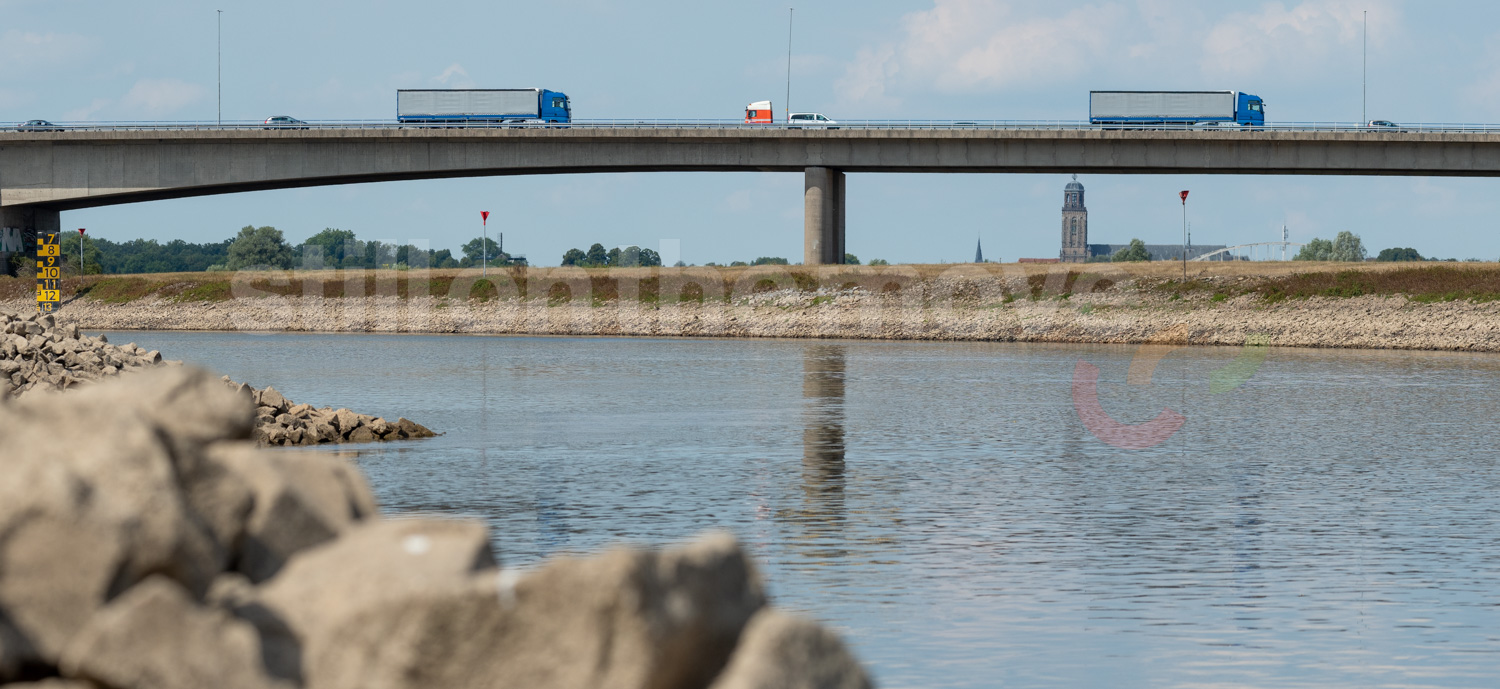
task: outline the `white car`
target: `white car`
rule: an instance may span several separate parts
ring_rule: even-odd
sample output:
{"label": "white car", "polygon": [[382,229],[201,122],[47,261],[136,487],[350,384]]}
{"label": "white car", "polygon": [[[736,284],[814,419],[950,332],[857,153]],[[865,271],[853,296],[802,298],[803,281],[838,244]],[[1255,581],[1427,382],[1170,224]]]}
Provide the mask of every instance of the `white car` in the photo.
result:
{"label": "white car", "polygon": [[828,118],[822,114],[818,113],[790,113],[788,117],[788,123],[791,128],[824,128],[835,129],[839,128],[837,122]]}

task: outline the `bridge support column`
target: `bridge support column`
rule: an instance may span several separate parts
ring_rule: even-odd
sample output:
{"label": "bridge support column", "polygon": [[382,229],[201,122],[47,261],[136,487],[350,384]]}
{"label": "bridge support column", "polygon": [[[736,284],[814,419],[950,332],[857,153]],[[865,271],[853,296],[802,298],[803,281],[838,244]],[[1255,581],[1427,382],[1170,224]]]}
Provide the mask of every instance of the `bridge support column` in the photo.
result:
{"label": "bridge support column", "polygon": [[[31,206],[0,207],[0,267],[0,274],[11,275],[11,258],[18,253],[24,256],[35,256],[37,233],[42,232],[60,232],[60,212],[52,209]],[[34,271],[23,269],[19,275],[34,277]],[[34,267],[34,262],[24,264],[26,268]]]}
{"label": "bridge support column", "polygon": [[805,173],[804,212],[804,265],[843,264],[845,249],[845,176],[842,171],[824,167],[807,167]]}

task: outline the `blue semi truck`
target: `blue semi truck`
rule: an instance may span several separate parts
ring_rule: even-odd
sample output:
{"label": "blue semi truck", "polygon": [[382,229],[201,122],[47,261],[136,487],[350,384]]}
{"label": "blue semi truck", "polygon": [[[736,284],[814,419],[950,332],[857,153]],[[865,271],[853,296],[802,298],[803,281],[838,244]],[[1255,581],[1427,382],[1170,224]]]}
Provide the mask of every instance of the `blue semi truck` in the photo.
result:
{"label": "blue semi truck", "polygon": [[568,96],[560,92],[537,88],[523,89],[420,89],[398,90],[397,99],[398,121],[402,123],[454,125],[569,123],[571,119],[571,108]]}
{"label": "blue semi truck", "polygon": [[1158,125],[1195,126],[1193,125],[1259,127],[1265,124],[1265,103],[1260,97],[1247,93],[1232,91],[1090,91],[1090,123],[1098,125],[1117,125],[1128,128]]}

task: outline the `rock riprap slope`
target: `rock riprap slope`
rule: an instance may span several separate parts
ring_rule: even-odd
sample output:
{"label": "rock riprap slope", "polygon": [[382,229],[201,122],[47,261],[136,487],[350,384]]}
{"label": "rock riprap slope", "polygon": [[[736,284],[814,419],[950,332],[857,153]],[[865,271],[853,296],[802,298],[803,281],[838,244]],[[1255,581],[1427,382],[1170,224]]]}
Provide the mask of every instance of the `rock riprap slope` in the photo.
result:
{"label": "rock riprap slope", "polygon": [[[133,344],[113,345],[102,335],[95,337],[81,333],[77,325],[59,325],[51,314],[23,316],[0,312],[0,398],[45,390],[68,390],[90,382],[129,372],[164,366],[181,366],[180,361],[164,361],[158,351],[146,351]],[[273,388],[258,389],[223,378],[224,383],[254,402],[257,410],[251,438],[265,445],[312,445],[328,443],[352,443],[432,437],[434,432],[403,417],[392,423],[383,418],[354,413],[347,409],[318,408],[290,401]]]}
{"label": "rock riprap slope", "polygon": [[383,418],[354,413],[347,409],[315,408],[308,404],[296,404],[271,387],[259,390],[242,383],[236,383],[225,376],[221,380],[237,392],[253,400],[256,405],[256,417],[252,438],[261,445],[314,445],[328,443],[353,443],[433,437],[435,433],[423,426],[404,418],[390,423]]}
{"label": "rock riprap slope", "polygon": [[[281,688],[454,689],[473,687],[676,689],[864,688],[871,682],[837,635],[815,623],[770,609],[754,565],[732,537],[717,534],[665,551],[615,549],[595,556],[557,558],[527,572],[501,568],[483,522],[448,518],[382,518],[361,472],[336,454],[259,451],[247,443],[255,423],[255,404],[211,375],[189,367],[158,367],[76,391],[38,394],[0,403],[0,426],[7,430],[0,484],[0,682],[39,682],[46,686],[121,689]],[[61,419],[88,419],[82,431],[58,432]]]}

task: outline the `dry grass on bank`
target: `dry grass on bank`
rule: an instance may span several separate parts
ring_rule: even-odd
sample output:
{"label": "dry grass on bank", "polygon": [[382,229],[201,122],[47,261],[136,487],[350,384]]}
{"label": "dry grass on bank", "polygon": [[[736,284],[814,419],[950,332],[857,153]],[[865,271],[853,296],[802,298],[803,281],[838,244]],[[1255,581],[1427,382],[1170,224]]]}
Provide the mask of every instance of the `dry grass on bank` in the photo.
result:
{"label": "dry grass on bank", "polygon": [[[878,266],[773,266],[599,269],[561,268],[492,268],[486,281],[478,269],[411,271],[326,271],[180,273],[133,275],[97,275],[60,281],[64,299],[79,297],[106,303],[125,303],[148,297],[184,302],[224,301],[239,296],[316,296],[327,298],[376,295],[446,297],[452,299],[543,298],[560,303],[587,292],[596,304],[624,297],[654,303],[664,297],[679,301],[725,300],[773,289],[859,288],[886,294],[941,279],[1009,282],[1024,279],[1033,298],[1040,290],[1069,292],[1081,278],[1095,292],[1110,290],[1125,282],[1147,290],[1178,296],[1211,293],[1216,300],[1253,293],[1271,302],[1317,296],[1405,295],[1415,301],[1500,300],[1500,263],[1372,263],[1242,262],[1188,263],[1188,280],[1183,281],[1181,262],[1147,262],[1122,264],[942,264]],[[0,299],[25,299],[34,293],[35,280],[0,277]]]}

